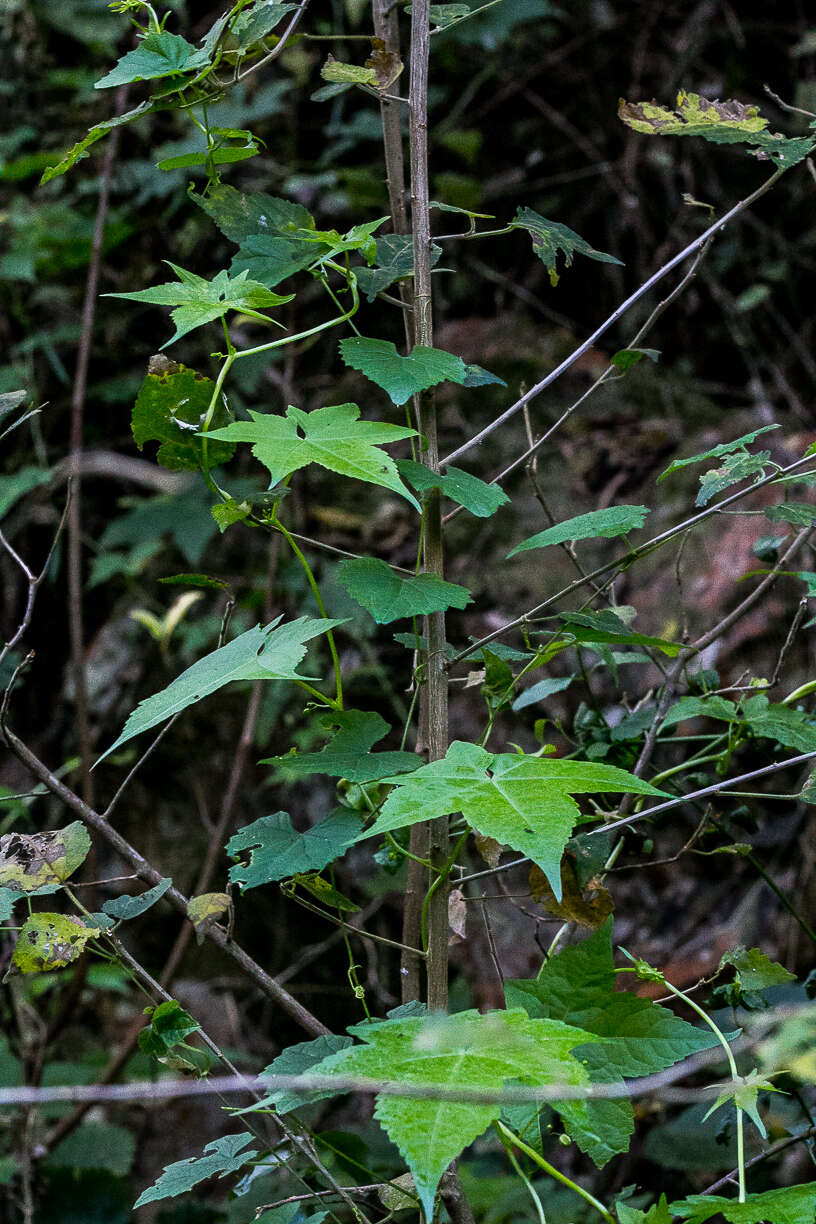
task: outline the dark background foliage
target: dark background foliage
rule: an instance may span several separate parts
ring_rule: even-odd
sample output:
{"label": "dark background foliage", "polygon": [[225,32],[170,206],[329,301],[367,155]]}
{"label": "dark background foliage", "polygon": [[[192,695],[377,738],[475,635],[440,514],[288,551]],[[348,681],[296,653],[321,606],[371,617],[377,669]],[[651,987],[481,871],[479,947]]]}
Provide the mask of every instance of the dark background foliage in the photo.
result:
{"label": "dark background foliage", "polygon": [[[437,344],[501,374],[514,394],[548,370],[652,272],[729,205],[754,189],[769,171],[741,148],[644,139],[617,121],[617,98],[672,100],[678,88],[759,105],[775,127],[795,135],[807,125],[763,93],[809,109],[816,100],[816,35],[807,4],[551,3],[546,0],[509,0],[434,42],[432,65],[432,196],[507,221],[520,204],[567,224],[624,267],[576,261],[554,289],[523,232],[486,242],[447,242],[436,272]],[[813,173],[802,167],[721,236],[691,286],[658,323],[647,342],[663,354],[597,394],[541,455],[536,478],[556,518],[621,501],[654,501],[654,478],[670,460],[774,421],[784,425],[768,444],[781,462],[800,453],[814,430]],[[50,468],[52,477],[10,508],[3,527],[23,556],[45,554],[65,498],[72,386],[105,143],[68,175],[38,188],[41,170],[112,110],[115,94],[92,86],[131,43],[127,22],[93,0],[7,0],[0,15],[3,54],[0,204],[0,392],[23,387],[42,412],[2,444],[0,500],[24,467]],[[158,470],[100,458],[83,483],[86,659],[94,752],[109,746],[136,700],[155,691],[217,641],[226,595],[206,590],[163,645],[131,613],[167,616],[180,591],[158,580],[183,570],[203,570],[229,581],[235,632],[277,613],[312,612],[302,575],[258,532],[216,532],[201,488]],[[267,144],[262,156],[224,171],[224,182],[301,201],[323,224],[341,229],[387,212],[377,104],[359,92],[311,102],[326,51],[353,59],[357,44],[326,40],[296,42],[268,74],[259,71],[214,108],[223,125],[252,128]],[[615,877],[616,937],[689,984],[707,972],[727,945],[759,939],[797,972],[808,971],[812,947],[754,870],[723,855]],[[190,148],[190,127],[169,110],[123,129],[112,172],[100,292],[126,291],[165,280],[164,257],[207,277],[228,264],[234,250],[188,197],[189,171],[157,171],[155,161]],[[238,689],[172,729],[131,787],[116,820],[125,834],[190,891],[228,780],[249,697]],[[132,1195],[167,1162],[197,1150],[224,1126],[218,1105],[108,1112],[103,1160],[74,1150],[44,1165],[41,1224],[127,1219]],[[500,568],[507,547],[547,524],[522,470],[508,486],[514,505],[496,524],[455,522],[451,529],[448,576],[471,587],[477,602],[454,621],[452,640],[483,634],[571,577],[568,559],[531,552],[513,570]],[[148,360],[169,335],[164,310],[109,300],[96,313],[85,415],[84,447],[92,454],[139,459],[130,434],[130,409]],[[309,960],[330,931],[268,887],[243,903],[241,937],[259,961],[338,1029],[359,1017],[339,940]],[[37,654],[13,698],[13,724],[45,760],[75,777],[77,747],[67,628],[65,558],[61,550],[25,643]],[[122,980],[76,977],[73,986],[49,981],[31,1007],[59,1027],[51,1076],[92,1080],[138,1013],[141,1002]],[[206,948],[189,947],[172,988],[182,1003],[209,1015],[220,1039],[258,1066],[301,1035]],[[363,495],[310,468],[289,498],[290,523],[309,536],[411,565],[410,527],[399,505]],[[321,742],[316,725],[302,722],[298,700],[271,687],[263,697],[232,827],[284,806],[302,828],[333,804],[330,782],[280,784],[255,759]],[[233,407],[307,408],[371,396],[371,386],[340,364],[335,333],[271,362],[242,363],[233,394]],[[597,1181],[675,1190],[730,1164],[732,1137],[671,1112],[642,1118],[631,1156]],[[691,633],[737,602],[763,519],[719,520],[683,563]],[[352,705],[393,716],[407,704],[411,659],[387,629],[366,627],[358,612],[343,647]],[[770,818],[759,804],[746,804],[745,820],[768,868],[809,922],[814,919],[811,821],[800,804]],[[744,669],[770,676],[801,590],[784,580],[768,605],[724,640],[706,663],[732,684]],[[682,631],[673,559],[661,558],[620,582],[617,601],[637,606],[643,631],[670,637]],[[631,312],[601,351],[592,351],[533,411],[538,432],[580,394],[649,313],[654,297]],[[339,874],[382,935],[395,931],[400,877],[370,876],[370,865],[352,853]],[[454,954],[456,1002],[495,1005],[498,985],[481,929]],[[464,400],[454,389],[441,393],[443,450],[450,450],[507,401],[499,387]],[[528,973],[540,956],[527,900],[502,907],[496,935],[513,973]],[[478,1171],[486,1220],[521,1219],[528,1210],[484,1156]],[[133,930],[143,960],[157,973],[176,934],[178,920],[160,908]],[[364,3],[335,1],[315,6],[313,32],[365,32],[369,21]],[[489,479],[524,446],[519,418],[473,456],[473,470]],[[51,799],[0,802],[0,826],[53,827],[63,818]],[[380,1011],[399,995],[395,964],[361,947],[362,974]],[[176,3],[170,25],[195,42],[218,15],[218,6]],[[174,358],[209,373],[216,332],[204,328],[173,347]],[[5,634],[17,624],[24,595],[19,573],[4,560],[0,613]],[[170,1222],[246,1219],[215,1190],[216,1209],[179,1206],[155,1217]],[[452,706],[455,738],[474,734],[482,706],[475,688],[457,691]],[[695,495],[695,476],[680,475],[652,520],[670,522]],[[300,294],[286,323],[302,329],[324,316],[317,289]],[[380,302],[360,311],[362,333],[401,337],[399,314],[384,323]],[[136,756],[133,749],[96,771],[97,794],[108,797]],[[536,709],[500,724],[505,738],[533,746]],[[766,1172],[768,1186],[810,1176],[806,1155]],[[331,615],[354,615],[325,556]],[[792,681],[808,679],[814,660],[803,638],[792,653]],[[29,788],[27,775],[10,759],[0,772],[6,795]],[[563,693],[547,713],[571,727],[579,701]],[[0,1012],[19,1052],[20,1003],[5,1000]],[[368,1129],[368,1162],[387,1167],[390,1155]],[[593,701],[608,712],[616,690],[597,677]],[[637,746],[620,741],[609,760],[630,767]],[[121,873],[102,847],[92,879]],[[435,213],[439,232],[457,232],[461,218]],[[665,858],[680,849],[688,830],[660,842]],[[257,468],[248,460],[240,479],[260,492]],[[714,1142],[723,1152],[713,1165],[700,1152]],[[336,1109],[321,1125],[338,1131],[344,1119]],[[148,1071],[136,1055],[127,1072]]]}

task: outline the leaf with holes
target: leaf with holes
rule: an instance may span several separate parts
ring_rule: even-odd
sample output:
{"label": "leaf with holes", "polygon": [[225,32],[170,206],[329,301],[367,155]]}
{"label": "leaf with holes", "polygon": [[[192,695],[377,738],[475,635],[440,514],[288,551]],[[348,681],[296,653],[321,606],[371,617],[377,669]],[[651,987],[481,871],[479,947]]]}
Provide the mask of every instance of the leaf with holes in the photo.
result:
{"label": "leaf with holes", "polygon": [[83,952],[87,941],[102,934],[100,928],[86,925],[79,918],[55,913],[39,912],[28,917],[20,930],[6,978],[15,973],[26,974],[49,971],[62,968],[76,961]]}
{"label": "leaf with holes", "polygon": [[554,525],[516,545],[507,555],[508,559],[524,551],[592,538],[614,538],[642,527],[649,512],[646,506],[622,505],[603,510],[589,512]]}
{"label": "leaf with holes", "polygon": [[260,763],[279,766],[285,779],[321,773],[359,783],[371,782],[390,775],[409,772],[421,765],[421,759],[414,752],[397,751],[372,753],[371,746],[386,735],[390,727],[378,713],[355,710],[325,714],[320,721],[327,732],[334,733],[329,743],[319,752],[289,754],[266,759]]}
{"label": "leaf with holes", "polygon": [[178,282],[169,282],[147,289],[129,292],[110,293],[103,296],[172,307],[171,316],[176,328],[174,335],[161,347],[165,348],[189,332],[234,312],[250,316],[264,323],[270,323],[268,317],[260,312],[283,304],[292,300],[293,295],[279,296],[259,282],[248,279],[248,273],[244,270],[231,279],[226,270],[222,270],[210,281],[186,270],[169,261],[165,261],[178,277]]}
{"label": "leaf with holes", "polygon": [[[160,356],[154,356],[150,361],[147,374],[137,396],[132,413],[131,424],[134,440],[141,451],[148,440],[160,442],[156,458],[160,465],[170,470],[200,470],[204,464],[203,443],[197,432],[204,423],[212,398],[214,387],[212,380],[194,371]],[[221,442],[211,442],[207,449],[207,466],[212,467],[229,461],[234,453],[235,446]],[[229,416],[223,403],[216,403],[212,424],[216,427],[227,423]]]}
{"label": "leaf with holes", "polygon": [[231,682],[256,680],[304,679],[296,669],[306,654],[306,642],[344,622],[335,620],[315,620],[306,616],[280,625],[281,616],[265,626],[257,626],[199,660],[158,693],[141,701],[129,717],[121,734],[102,756],[100,761],[135,736],[160,724]]}
{"label": "leaf with holes", "polygon": [[595,763],[507,754],[492,754],[474,744],[457,741],[452,744],[444,758],[421,767],[408,776],[385,779],[395,784],[376,821],[357,840],[460,811],[469,825],[479,833],[522,852],[543,870],[557,899],[561,899],[560,860],[574,826],[583,819],[573,794],[631,793],[664,796],[659,790],[619,768]]}
{"label": "leaf with holes", "polygon": [[530,233],[534,252],[546,266],[552,287],[558,285],[557,257],[563,254],[565,266],[570,268],[575,252],[594,260],[622,266],[622,261],[612,255],[595,250],[575,232],[563,224],[547,220],[530,208],[518,207],[516,216],[510,223],[510,229],[522,229]]}
{"label": "leaf with holes", "polygon": [[402,482],[393,459],[381,449],[382,445],[415,435],[415,431],[407,427],[359,419],[360,410],[356,404],[348,403],[314,410],[308,413],[290,406],[284,417],[250,411],[251,422],[234,422],[225,428],[213,431],[208,435],[222,441],[252,443],[252,454],[269,469],[272,485],[278,484],[291,473],[313,463],[342,475],[388,488],[404,497],[418,510],[419,504]]}
{"label": "leaf with holes", "polygon": [[18,893],[32,893],[44,885],[58,885],[69,878],[84,861],[92,847],[89,835],[82,821],[74,821],[63,829],[33,834],[10,832],[0,836],[0,887],[8,888]]}
{"label": "leaf with holes", "polygon": [[423,615],[455,607],[461,610],[473,599],[466,587],[451,583],[430,574],[405,575],[397,572],[380,559],[364,557],[340,562],[338,569],[338,580],[356,602],[365,608],[378,624],[389,623],[399,618]]}
{"label": "leaf with holes", "polygon": [[301,834],[295,830],[287,813],[281,811],[261,818],[242,828],[230,838],[226,848],[232,859],[249,850],[249,862],[235,864],[230,869],[230,881],[240,885],[243,891],[271,882],[322,869],[344,852],[349,844],[355,840],[360,828],[360,816],[352,809],[340,808]]}
{"label": "leaf with holes", "polygon": [[362,373],[387,393],[395,405],[401,406],[413,395],[448,380],[463,385],[467,375],[467,368],[462,358],[443,350],[417,345],[407,357],[399,354],[394,343],[390,341],[360,337],[349,337],[340,342],[341,355],[346,364]]}

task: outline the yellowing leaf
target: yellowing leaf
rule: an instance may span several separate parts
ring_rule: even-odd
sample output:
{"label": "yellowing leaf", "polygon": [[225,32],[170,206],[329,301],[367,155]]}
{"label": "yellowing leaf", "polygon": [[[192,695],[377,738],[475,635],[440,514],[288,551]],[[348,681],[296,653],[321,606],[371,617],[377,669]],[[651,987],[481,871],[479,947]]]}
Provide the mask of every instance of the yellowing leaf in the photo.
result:
{"label": "yellowing leaf", "polygon": [[47,884],[58,884],[69,878],[85,859],[90,849],[90,838],[82,822],[76,820],[63,829],[45,833],[31,834],[9,833],[0,837],[0,887],[6,887],[18,892],[30,893]]}
{"label": "yellowing leaf", "polygon": [[24,974],[46,971],[62,968],[78,959],[84,950],[87,941],[100,935],[100,928],[86,926],[79,918],[53,913],[42,912],[30,916],[21,929],[12,957],[12,962],[9,973],[18,972]]}
{"label": "yellowing leaf", "polygon": [[221,892],[203,894],[189,899],[187,906],[187,914],[194,927],[199,944],[203,942],[207,931],[230,907],[230,899],[229,894]]}

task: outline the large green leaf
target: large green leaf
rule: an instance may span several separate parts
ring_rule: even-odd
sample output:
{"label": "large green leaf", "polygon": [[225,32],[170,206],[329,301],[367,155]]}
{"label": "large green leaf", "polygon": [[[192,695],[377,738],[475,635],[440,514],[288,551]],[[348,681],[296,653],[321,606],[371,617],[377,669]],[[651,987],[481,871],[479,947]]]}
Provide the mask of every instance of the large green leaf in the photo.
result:
{"label": "large green leaf", "polygon": [[[154,357],[135,401],[131,422],[134,439],[141,451],[146,441],[158,441],[157,462],[171,470],[199,470],[204,461],[202,438],[196,433],[204,423],[212,398],[214,387],[212,380],[184,366],[160,357]],[[235,450],[233,445],[216,441],[208,443],[207,462],[210,467],[228,462]],[[217,402],[212,421],[213,428],[226,424],[228,413],[222,402]]]}
{"label": "large green leaf", "polygon": [[744,702],[741,710],[742,716],[754,735],[775,740],[784,746],[800,752],[808,752],[816,749],[816,726],[811,715],[783,704],[772,704],[764,694],[758,694]]}
{"label": "large green leaf", "polygon": [[786,167],[801,161],[813,148],[813,138],[789,138],[767,131],[768,120],[761,116],[757,107],[744,104],[735,100],[709,100],[697,94],[679,90],[674,110],[661,106],[654,102],[630,102],[620,99],[618,117],[633,130],[649,135],[674,136],[698,136],[715,143],[742,143],[758,147],[759,152]]}
{"label": "large green leaf", "polygon": [[89,835],[82,821],[75,821],[62,829],[33,834],[11,832],[0,836],[0,886],[18,893],[32,893],[44,885],[57,885],[68,879],[84,861],[92,846]]}
{"label": "large green leaf", "polygon": [[178,75],[201,68],[207,63],[206,57],[184,38],[166,31],[148,33],[135,49],[125,54],[117,63],[115,67],[95,84],[96,89],[110,88],[139,81],[157,79]]}
{"label": "large green leaf", "polygon": [[523,229],[530,234],[535,254],[542,260],[548,271],[551,283],[554,287],[558,282],[557,260],[559,253],[563,254],[566,267],[570,267],[575,253],[581,254],[594,260],[622,266],[622,261],[611,255],[594,249],[575,232],[563,224],[547,220],[532,209],[519,206],[516,216],[510,223],[510,228]]}
{"label": "large green leaf", "polygon": [[229,855],[235,857],[246,850],[250,851],[248,863],[237,863],[230,868],[230,881],[240,884],[242,891],[299,874],[320,870],[344,852],[359,832],[361,817],[352,809],[338,808],[323,820],[300,834],[295,830],[287,813],[281,811],[261,818],[242,828],[230,838],[226,848]]}
{"label": "large green leaf", "polygon": [[557,524],[521,542],[507,554],[508,559],[521,552],[553,545],[592,538],[613,538],[642,527],[649,510],[646,506],[622,505],[603,510],[586,513]]}
{"label": "large green leaf", "polygon": [[207,1144],[201,1157],[192,1157],[168,1165],[155,1183],[141,1194],[134,1205],[134,1209],[151,1202],[185,1193],[201,1182],[217,1174],[221,1178],[240,1169],[257,1158],[258,1153],[255,1149],[247,1150],[247,1145],[255,1139],[248,1131],[240,1134],[228,1135]]}
{"label": "large green leaf", "polygon": [[561,899],[560,863],[564,847],[582,813],[572,796],[578,794],[632,793],[663,795],[651,785],[618,768],[596,763],[508,754],[492,754],[474,744],[455,741],[443,759],[424,766],[407,776],[386,779],[396,784],[374,825],[361,836],[367,837],[459,811],[478,833],[519,850],[537,864],[547,877],[557,899]]}
{"label": "large green leaf", "polygon": [[[530,1019],[522,1010],[481,1014],[471,1011],[447,1017],[432,1016],[361,1025],[352,1030],[367,1044],[355,1046],[331,1056],[314,1071],[320,1075],[358,1076],[445,1087],[477,1089],[487,1093],[499,1092],[508,1080],[539,1086],[555,1083],[585,1084],[587,1072],[569,1052],[588,1037],[582,1030],[554,1021]],[[428,1220],[432,1219],[434,1196],[439,1180],[448,1165],[501,1114],[501,1105],[390,1097],[382,1093],[377,1099],[376,1116],[409,1165]]]}
{"label": "large green leaf", "polygon": [[755,1194],[748,1194],[744,1203],[718,1196],[693,1195],[669,1205],[671,1212],[692,1224],[703,1224],[720,1213],[729,1224],[812,1224],[816,1210],[816,1182],[804,1185],[791,1186]]}
{"label": "large green leaf", "polygon": [[315,620],[306,616],[280,625],[282,617],[278,617],[265,627],[257,626],[200,659],[161,691],[143,700],[129,717],[121,734],[102,756],[100,761],[133,737],[156,726],[233,681],[288,679],[303,679],[296,669],[306,653],[306,642],[343,622],[335,620]]}
{"label": "large green leaf", "polygon": [[381,449],[381,445],[415,435],[415,431],[407,427],[359,419],[360,410],[356,404],[346,403],[305,412],[290,406],[284,417],[250,411],[251,422],[234,422],[225,428],[213,431],[209,436],[223,441],[252,443],[254,456],[269,469],[273,486],[291,473],[313,462],[337,473],[390,489],[404,497],[419,510],[417,501],[401,481],[393,459]]}
{"label": "large green leaf", "polygon": [[[578,1054],[595,1081],[616,1083],[626,1076],[640,1076],[656,1072],[714,1043],[711,1034],[695,1028],[666,1009],[636,995],[617,991],[611,942],[612,918],[589,938],[549,959],[537,979],[510,981],[504,985],[508,1007],[522,1007],[533,1017],[559,1019],[596,1034],[599,1041],[580,1048]],[[566,1102],[559,1106],[569,1132],[599,1166],[627,1149],[634,1126],[633,1111],[628,1099],[580,1102],[580,1109]]]}
{"label": "large green leaf", "polygon": [[335,732],[327,745],[320,752],[294,753],[266,759],[260,763],[281,766],[285,777],[297,777],[321,773],[359,783],[375,781],[387,776],[409,772],[417,768],[422,762],[416,754],[402,751],[372,753],[371,747],[388,733],[389,726],[381,716],[374,712],[351,710],[329,713],[321,718],[321,725],[329,732]]}
{"label": "large green leaf", "polygon": [[467,376],[467,367],[462,358],[443,350],[417,345],[407,357],[399,354],[394,343],[390,341],[360,337],[350,337],[340,341],[340,352],[346,364],[362,373],[387,393],[395,405],[401,406],[414,394],[430,388],[444,381],[463,384]]}
{"label": "large green leaf", "polygon": [[254,317],[265,323],[271,321],[259,312],[291,301],[293,295],[278,296],[264,285],[249,279],[246,271],[240,272],[233,278],[223,269],[211,281],[192,273],[169,261],[165,261],[180,279],[148,289],[102,295],[128,300],[175,307],[170,314],[176,328],[174,335],[161,347],[165,348],[192,330],[219,319],[234,311]]}
{"label": "large green leaf", "polygon": [[377,623],[389,623],[400,618],[422,615],[452,607],[463,609],[472,599],[471,593],[463,586],[449,582],[430,574],[405,575],[394,570],[383,561],[375,558],[365,557],[341,561],[338,568],[338,580],[351,596],[369,612]]}
{"label": "large green leaf", "polygon": [[397,466],[402,477],[418,491],[439,487],[444,495],[462,506],[477,517],[489,517],[503,504],[509,503],[510,497],[496,484],[489,484],[463,470],[453,467],[447,468],[444,474],[431,471],[427,466],[409,459],[397,460]]}

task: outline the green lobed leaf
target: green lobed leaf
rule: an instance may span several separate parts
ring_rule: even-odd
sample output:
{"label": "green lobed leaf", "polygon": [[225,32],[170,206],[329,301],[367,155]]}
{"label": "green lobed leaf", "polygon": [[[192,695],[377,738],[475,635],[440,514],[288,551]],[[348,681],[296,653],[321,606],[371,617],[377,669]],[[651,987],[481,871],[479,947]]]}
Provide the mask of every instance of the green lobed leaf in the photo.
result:
{"label": "green lobed leaf", "polygon": [[514,547],[507,555],[508,559],[521,552],[563,543],[593,538],[612,538],[642,527],[650,509],[644,506],[622,505],[580,515],[564,521],[530,537]]}
{"label": "green lobed leaf", "polygon": [[153,80],[181,74],[204,66],[204,62],[194,46],[181,36],[165,31],[148,33],[135,49],[125,54],[108,74],[95,83],[95,89],[111,88],[143,80]]}
{"label": "green lobed leaf", "polygon": [[33,834],[10,832],[0,836],[0,887],[11,889],[17,893],[33,893],[44,885],[59,885],[70,877],[84,861],[91,849],[91,840],[83,822],[74,821],[62,829]]}
{"label": "green lobed leaf", "polygon": [[363,557],[340,562],[338,569],[338,580],[356,602],[365,608],[378,623],[383,624],[405,617],[417,616],[454,607],[461,610],[473,599],[466,587],[451,583],[430,574],[405,575],[394,570],[383,561],[375,558]]}
{"label": "green lobed leaf", "polygon": [[99,759],[103,760],[112,752],[135,736],[156,726],[233,681],[289,679],[304,679],[296,669],[306,653],[306,642],[343,622],[335,620],[315,620],[306,616],[282,625],[280,616],[264,627],[257,626],[199,660],[158,693],[141,701],[129,717],[121,734]]}
{"label": "green lobed leaf", "polygon": [[206,195],[201,196],[191,193],[192,200],[207,213],[226,237],[235,244],[241,244],[249,237],[279,235],[298,229],[314,229],[314,219],[305,207],[300,204],[263,193],[245,193],[224,184],[217,184],[209,189]]}
{"label": "green lobed leaf", "polygon": [[228,1135],[207,1144],[200,1157],[192,1157],[168,1165],[153,1186],[143,1191],[134,1205],[134,1209],[154,1201],[177,1196],[188,1191],[200,1183],[216,1175],[220,1178],[237,1171],[258,1158],[258,1150],[247,1150],[247,1145],[255,1139],[249,1132]]}
{"label": "green lobed leaf", "polygon": [[778,424],[771,424],[749,432],[730,442],[720,444],[705,451],[683,459],[675,459],[657,478],[657,483],[661,482],[676,471],[695,463],[728,455],[736,451],[742,451],[760,435],[779,428]]}
{"label": "green lobed leaf", "polygon": [[617,1203],[615,1207],[618,1218],[619,1224],[672,1224],[671,1215],[665,1194],[661,1194],[659,1201],[645,1211],[630,1206],[622,1202]]}
{"label": "green lobed leaf", "polygon": [[84,951],[87,941],[101,934],[99,927],[87,926],[78,918],[55,913],[39,912],[28,917],[20,930],[6,977],[16,972],[23,974],[49,971],[62,968],[78,959]]}
{"label": "green lobed leaf", "polygon": [[735,704],[720,696],[715,695],[707,698],[689,696],[682,698],[670,707],[663,721],[663,727],[667,728],[689,719],[699,717],[709,717],[730,722],[741,722],[741,715]]}
{"label": "green lobed leaf", "polygon": [[[388,234],[377,238],[375,267],[354,269],[359,288],[366,295],[368,302],[373,302],[378,294],[388,288],[395,282],[413,275],[413,239],[411,234]],[[430,249],[430,266],[434,267],[441,256],[442,248],[432,242]]]}
{"label": "green lobed leaf", "polygon": [[747,1194],[745,1202],[712,1195],[693,1195],[669,1205],[671,1212],[692,1224],[702,1224],[721,1213],[727,1224],[811,1224],[816,1210],[816,1182],[804,1185],[791,1186],[755,1194]]}
{"label": "green lobed leaf", "polygon": [[[394,1020],[357,1026],[353,1031],[367,1044],[354,1046],[329,1057],[314,1070],[317,1074],[396,1079],[403,1083],[434,1084],[449,1088],[465,1087],[496,1093],[510,1080],[533,1085],[586,1083],[585,1069],[569,1052],[588,1036],[579,1029],[556,1021],[530,1019],[522,1010],[480,1013],[468,1011],[453,1015]],[[501,1114],[501,1105],[390,1097],[378,1095],[375,1115],[403,1155],[413,1175],[427,1219],[432,1219],[435,1190],[446,1167]]]}
{"label": "green lobed leaf", "polygon": [[719,965],[720,969],[730,966],[734,968],[740,989],[745,991],[754,992],[785,984],[796,980],[796,975],[790,972],[780,964],[773,961],[758,948],[747,949],[741,946],[723,954]]}
{"label": "green lobed leaf", "polygon": [[171,316],[176,328],[174,335],[160,347],[165,348],[191,331],[222,318],[234,311],[251,315],[265,322],[271,321],[257,312],[292,301],[293,295],[279,296],[261,283],[248,279],[248,273],[244,270],[231,279],[226,270],[222,270],[211,280],[200,277],[169,261],[165,261],[179,278],[177,282],[169,282],[147,289],[129,292],[110,293],[103,296],[172,307]]}
{"label": "green lobed leaf", "polygon": [[385,779],[395,784],[375,823],[356,840],[460,811],[469,825],[479,833],[522,852],[543,870],[558,901],[561,897],[560,861],[567,841],[582,814],[572,796],[578,794],[634,793],[660,796],[664,793],[618,768],[595,763],[509,754],[492,754],[473,744],[455,741],[443,759],[423,766],[408,776]]}
{"label": "green lobed leaf", "polygon": [[547,220],[530,208],[518,207],[516,216],[510,223],[510,229],[525,229],[532,237],[533,250],[546,266],[553,288],[558,282],[557,259],[559,254],[563,255],[566,267],[570,267],[575,253],[581,254],[597,261],[623,266],[622,261],[612,255],[595,250],[575,232],[563,224]]}
{"label": "green lobed leaf", "polygon": [[[523,1007],[531,1016],[565,1020],[595,1034],[598,1040],[578,1048],[576,1054],[586,1065],[594,1081],[618,1082],[625,1076],[642,1076],[657,1072],[715,1043],[710,1033],[695,1028],[665,1008],[630,993],[617,991],[611,942],[613,922],[611,918],[590,937],[550,958],[537,979],[508,981],[504,987],[508,1007]],[[559,1104],[568,1131],[580,1146],[600,1167],[615,1155],[627,1150],[634,1125],[632,1108],[627,1099]]]}
{"label": "green lobed leaf", "polygon": [[301,834],[295,830],[287,813],[281,811],[262,817],[235,833],[226,845],[227,853],[233,858],[249,850],[248,863],[237,863],[230,868],[230,880],[240,885],[243,891],[271,882],[322,869],[343,853],[356,838],[360,828],[360,816],[352,809],[340,808]]}
{"label": "green lobed leaf", "polygon": [[360,337],[348,337],[340,342],[341,356],[346,364],[362,373],[387,393],[395,405],[401,406],[413,395],[445,381],[463,384],[467,376],[467,368],[462,358],[443,350],[417,345],[407,357],[399,354],[394,343],[390,341]]}
{"label": "green lobed leaf", "polygon": [[765,694],[758,694],[744,702],[741,712],[743,718],[755,736],[772,739],[786,747],[801,752],[806,752],[816,749],[816,725],[809,714],[782,704],[771,704]]}
{"label": "green lobed leaf", "polygon": [[372,745],[384,737],[390,729],[388,724],[378,713],[353,710],[326,714],[319,721],[328,733],[334,732],[329,743],[320,752],[292,753],[266,759],[260,763],[279,766],[287,778],[321,773],[359,783],[375,781],[390,775],[411,772],[423,762],[416,754],[403,751],[371,752]]}
{"label": "green lobed leaf", "polygon": [[505,380],[476,364],[467,364],[465,378],[462,385],[469,387],[477,387],[489,385],[493,385],[508,386]]}
{"label": "green lobed leaf", "polygon": [[125,921],[138,917],[154,905],[172,885],[172,878],[164,877],[156,885],[137,896],[124,895],[104,902],[101,908],[103,913],[119,921]]}
{"label": "green lobed leaf", "polygon": [[234,422],[227,427],[210,432],[209,437],[230,442],[251,442],[253,455],[270,471],[271,484],[277,484],[291,473],[313,462],[336,473],[390,489],[404,497],[418,510],[419,504],[400,479],[394,460],[381,449],[381,445],[415,435],[415,431],[407,427],[359,419],[360,410],[356,404],[347,403],[316,409],[308,413],[293,407],[288,408],[285,417],[250,411],[251,422]]}
{"label": "green lobed leaf", "polygon": [[510,497],[496,484],[489,484],[467,472],[450,466],[444,474],[431,471],[427,466],[409,459],[399,459],[396,464],[402,478],[418,491],[439,487],[444,495],[462,506],[477,517],[490,517],[501,505],[509,503]]}

